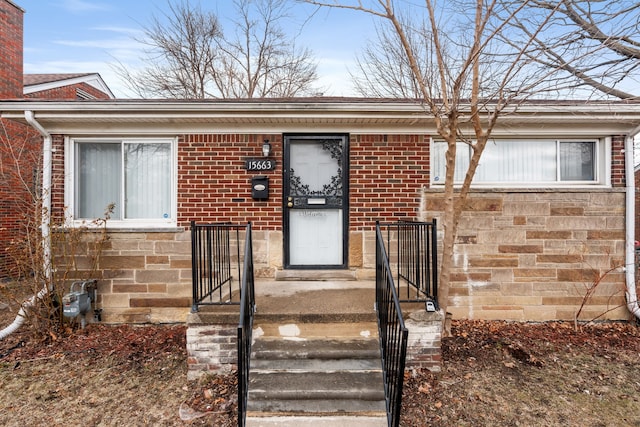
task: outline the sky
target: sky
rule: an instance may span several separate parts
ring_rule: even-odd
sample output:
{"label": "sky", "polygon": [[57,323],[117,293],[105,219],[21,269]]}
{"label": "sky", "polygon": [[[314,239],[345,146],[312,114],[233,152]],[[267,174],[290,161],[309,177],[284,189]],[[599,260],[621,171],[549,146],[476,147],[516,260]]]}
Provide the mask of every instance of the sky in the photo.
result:
{"label": "sky", "polygon": [[[141,68],[142,46],[133,39],[143,37],[143,28],[150,25],[153,14],[160,18],[167,9],[167,0],[12,0],[25,11],[24,20],[24,73],[65,73],[98,72],[117,97],[128,97],[132,96],[115,71],[114,64],[121,63],[130,68]],[[352,67],[357,52],[365,46],[367,38],[374,33],[374,22],[371,16],[353,11],[334,9],[322,9],[310,16],[314,9],[307,5],[299,5],[291,1],[295,17],[288,28],[298,34],[300,25],[305,23],[297,39],[297,45],[311,49],[318,64],[319,91],[326,96],[355,96],[348,71]],[[190,4],[200,4],[203,10],[213,10],[223,22],[230,17],[232,0],[190,0]]]}

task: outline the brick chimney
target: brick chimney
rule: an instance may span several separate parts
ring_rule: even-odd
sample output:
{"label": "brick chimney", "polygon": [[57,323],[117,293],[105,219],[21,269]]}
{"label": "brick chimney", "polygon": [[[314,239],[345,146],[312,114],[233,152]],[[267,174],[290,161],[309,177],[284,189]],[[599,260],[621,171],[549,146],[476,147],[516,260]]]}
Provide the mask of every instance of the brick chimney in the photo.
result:
{"label": "brick chimney", "polygon": [[24,10],[9,0],[0,0],[0,99],[23,98],[23,20]]}

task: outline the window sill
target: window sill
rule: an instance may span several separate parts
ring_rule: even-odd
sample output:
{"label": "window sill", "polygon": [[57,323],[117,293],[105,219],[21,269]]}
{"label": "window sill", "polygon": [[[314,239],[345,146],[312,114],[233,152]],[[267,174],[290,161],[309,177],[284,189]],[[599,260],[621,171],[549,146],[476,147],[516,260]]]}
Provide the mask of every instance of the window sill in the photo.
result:
{"label": "window sill", "polygon": [[[580,193],[603,192],[624,192],[626,187],[597,186],[585,187],[562,187],[557,187],[495,187],[491,188],[483,187],[471,187],[470,193]],[[423,187],[423,193],[444,193],[444,186],[438,185],[439,186]],[[453,190],[457,193],[461,190],[458,186]]]}
{"label": "window sill", "polygon": [[185,231],[185,227],[172,224],[126,224],[119,222],[111,222],[107,221],[106,225],[102,224],[97,224],[92,222],[78,221],[72,221],[67,224],[67,227],[76,229],[83,228],[87,231],[98,232],[105,230],[110,233],[180,233]]}
{"label": "window sill", "polygon": [[185,227],[180,227],[176,226],[166,227],[159,226],[155,227],[138,227],[116,226],[111,227],[107,226],[106,231],[110,233],[180,233],[185,231]]}

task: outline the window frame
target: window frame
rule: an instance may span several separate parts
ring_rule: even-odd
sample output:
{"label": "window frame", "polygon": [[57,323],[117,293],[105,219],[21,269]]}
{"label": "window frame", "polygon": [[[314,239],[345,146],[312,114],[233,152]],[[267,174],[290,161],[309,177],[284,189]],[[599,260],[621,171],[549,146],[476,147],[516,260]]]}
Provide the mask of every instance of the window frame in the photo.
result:
{"label": "window frame", "polygon": [[[119,143],[122,147],[128,143],[164,143],[170,145],[171,166],[170,175],[170,218],[122,219],[109,219],[106,224],[108,228],[175,228],[177,224],[177,156],[178,141],[177,137],[65,137],[65,189],[64,193],[67,223],[72,226],[90,226],[94,218],[76,218],[76,170],[76,163],[77,159],[76,144],[89,143]],[[124,195],[121,190],[121,207],[124,216]],[[121,165],[120,173],[124,175],[124,165]],[[121,183],[124,185],[124,176]]]}
{"label": "window frame", "polygon": [[[496,137],[491,139],[488,143],[501,141],[510,142],[544,142],[555,143],[556,149],[555,157],[556,163],[555,180],[551,181],[519,182],[496,181],[472,182],[471,188],[560,188],[611,187],[611,138],[595,138],[591,137],[585,138],[560,138],[520,137],[516,138]],[[594,180],[561,180],[560,155],[560,143],[585,142],[594,143]],[[445,182],[435,175],[437,158],[435,144],[446,142],[438,138],[431,138],[430,150],[432,154],[430,164],[430,183],[433,188],[443,187]],[[462,184],[462,179],[453,184],[459,188]],[[482,165],[482,156],[480,161]]]}

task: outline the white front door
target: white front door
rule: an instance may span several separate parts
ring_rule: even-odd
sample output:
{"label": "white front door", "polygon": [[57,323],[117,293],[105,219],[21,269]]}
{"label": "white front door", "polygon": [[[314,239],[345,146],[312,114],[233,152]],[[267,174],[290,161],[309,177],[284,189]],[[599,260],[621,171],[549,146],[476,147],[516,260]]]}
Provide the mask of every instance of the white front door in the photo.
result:
{"label": "white front door", "polygon": [[347,268],[347,242],[348,182],[346,170],[348,163],[348,145],[346,136],[285,136],[284,195],[285,266],[289,268]]}

